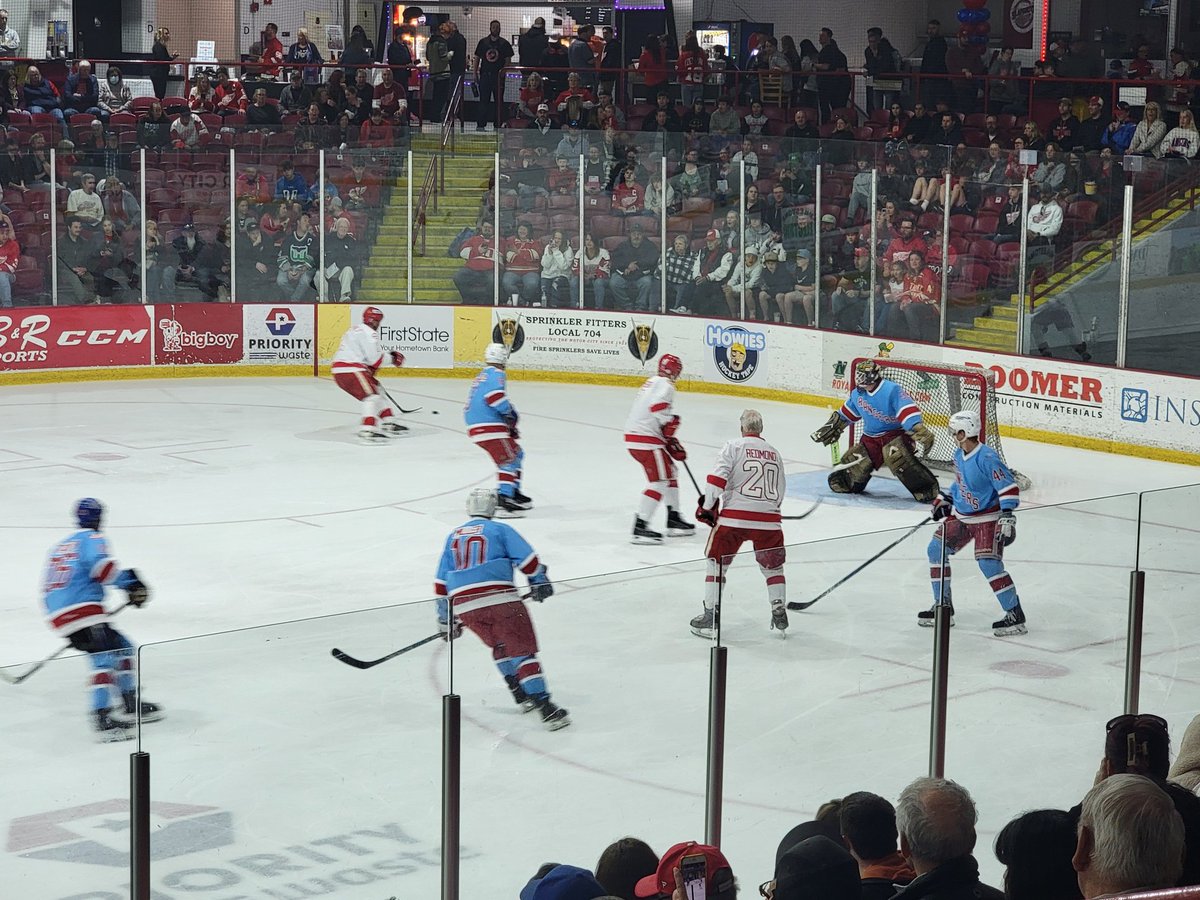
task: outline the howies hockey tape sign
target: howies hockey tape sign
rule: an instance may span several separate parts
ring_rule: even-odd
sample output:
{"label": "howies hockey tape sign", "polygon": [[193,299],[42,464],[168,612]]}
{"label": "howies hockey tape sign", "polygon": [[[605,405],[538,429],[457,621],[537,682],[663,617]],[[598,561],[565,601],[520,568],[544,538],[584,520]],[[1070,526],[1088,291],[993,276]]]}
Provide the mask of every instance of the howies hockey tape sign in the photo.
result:
{"label": "howies hockey tape sign", "polygon": [[705,330],[705,343],[710,348],[712,361],[718,374],[725,380],[736,383],[749,382],[765,365],[766,336],[763,332],[752,331],[739,326],[727,327],[716,324],[707,324]]}
{"label": "howies hockey tape sign", "polygon": [[155,359],[158,364],[224,364],[241,362],[243,358],[242,308],[231,305],[162,305],[154,307],[155,323]]}

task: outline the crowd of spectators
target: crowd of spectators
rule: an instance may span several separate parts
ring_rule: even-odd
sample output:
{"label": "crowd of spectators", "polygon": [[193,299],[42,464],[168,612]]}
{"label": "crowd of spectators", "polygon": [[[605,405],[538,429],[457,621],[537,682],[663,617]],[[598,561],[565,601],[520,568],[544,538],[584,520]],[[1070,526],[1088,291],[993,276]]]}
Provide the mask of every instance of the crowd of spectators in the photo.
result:
{"label": "crowd of spectators", "polygon": [[[1001,887],[982,883],[976,855],[976,805],[966,788],[952,780],[918,777],[902,790],[894,805],[874,792],[859,791],[821,805],[814,819],[794,827],[779,841],[773,872],[755,873],[758,895],[771,900],[1087,900],[1134,892],[1200,884],[1200,798],[1193,791],[1200,780],[1200,715],[1189,725],[1173,767],[1170,763],[1167,723],[1155,715],[1121,715],[1108,722],[1101,763],[1092,787],[1072,810],[1038,809],[1018,815],[1000,830],[992,850],[1005,869]],[[734,865],[719,848],[692,841],[676,843],[660,857],[644,841],[628,836],[604,848],[593,870],[557,862],[542,865],[520,892],[520,900],[687,900],[691,897],[732,898],[752,893],[736,878]],[[704,894],[686,887],[688,877],[705,880]]]}

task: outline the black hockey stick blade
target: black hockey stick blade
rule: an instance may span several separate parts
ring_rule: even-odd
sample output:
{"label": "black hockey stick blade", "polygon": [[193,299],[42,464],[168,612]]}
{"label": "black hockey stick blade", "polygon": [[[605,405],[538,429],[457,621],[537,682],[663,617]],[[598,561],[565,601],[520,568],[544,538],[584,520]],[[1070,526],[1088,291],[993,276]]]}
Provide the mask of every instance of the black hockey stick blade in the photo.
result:
{"label": "black hockey stick blade", "polygon": [[353,657],[337,648],[331,649],[331,655],[340,661],[358,669],[369,669],[442,637],[440,631],[400,649],[380,658],[372,660],[363,660]]}
{"label": "black hockey stick blade", "polygon": [[885,547],[873,556],[866,560],[845,576],[811,601],[801,602],[792,601],[787,604],[787,609],[795,611],[807,609],[829,594],[912,535],[921,528],[932,521],[932,516],[927,516],[894,541]]}
{"label": "black hockey stick blade", "polygon": [[380,385],[384,393],[400,413],[405,414],[413,414],[424,408],[420,406],[411,409],[407,409],[401,406],[392,396],[387,390]]}
{"label": "black hockey stick blade", "polygon": [[802,513],[797,515],[781,515],[781,519],[791,521],[801,520],[807,518],[821,506],[823,502],[822,498],[818,497],[816,501],[809,509]]}

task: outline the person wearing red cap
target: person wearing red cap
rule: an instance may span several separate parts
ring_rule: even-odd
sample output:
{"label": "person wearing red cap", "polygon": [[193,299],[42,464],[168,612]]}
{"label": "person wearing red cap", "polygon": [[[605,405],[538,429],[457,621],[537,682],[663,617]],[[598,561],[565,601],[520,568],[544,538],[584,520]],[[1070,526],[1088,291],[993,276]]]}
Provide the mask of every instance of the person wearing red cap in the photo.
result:
{"label": "person wearing red cap", "polygon": [[737,892],[732,868],[719,848],[690,841],[673,845],[661,858],[657,872],[640,880],[635,887],[635,896],[644,900],[669,900],[676,891],[675,869],[681,869],[684,858],[699,856],[704,858],[706,895],[709,900],[735,897]]}

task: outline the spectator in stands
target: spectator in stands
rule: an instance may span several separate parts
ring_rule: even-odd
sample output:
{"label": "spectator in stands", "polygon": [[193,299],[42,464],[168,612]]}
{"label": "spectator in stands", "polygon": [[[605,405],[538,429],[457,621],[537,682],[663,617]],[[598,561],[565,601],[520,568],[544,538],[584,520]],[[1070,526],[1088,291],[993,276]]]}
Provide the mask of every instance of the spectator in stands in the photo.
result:
{"label": "spectator in stands", "polygon": [[198,115],[205,113],[211,113],[215,111],[216,98],[207,75],[202,72],[196,75],[193,86],[188,95],[188,105],[192,112]]}
{"label": "spectator in stands", "polygon": [[735,170],[745,162],[745,180],[747,184],[758,179],[759,171],[759,160],[752,141],[747,138],[742,141],[740,149],[731,157],[730,161]]}
{"label": "spectator in stands", "polygon": [[770,130],[769,120],[763,111],[763,107],[760,101],[756,100],[751,103],[750,112],[742,120],[741,132],[745,136],[752,136],[756,137],[768,135]]}
{"label": "spectator in stands", "polygon": [[[315,101],[309,105],[304,118],[296,127],[295,133],[297,150],[317,150],[331,146],[329,138],[329,131],[318,105]],[[381,146],[370,141],[364,131],[363,136],[363,146]],[[390,144],[391,130],[388,126],[387,131],[387,143]]]}
{"label": "spectator in stands", "polygon": [[687,286],[691,283],[696,254],[691,251],[686,234],[677,234],[668,248],[663,261],[666,284],[666,301],[668,309],[673,313],[683,314],[690,311],[682,304],[681,292],[686,296]]}
{"label": "spectator in stands", "polygon": [[585,117],[586,112],[592,110],[596,103],[594,95],[585,85],[580,75],[573,70],[569,75],[567,89],[561,92],[553,101],[555,110],[563,117],[564,121],[581,120]]}
{"label": "spectator in stands", "polygon": [[312,192],[303,175],[296,170],[292,160],[285,160],[280,167],[280,174],[276,181],[274,196],[274,200],[285,200],[291,203],[297,203],[306,208],[312,199]]}
{"label": "spectator in stands", "polygon": [[291,74],[289,83],[282,91],[279,98],[279,105],[282,109],[284,114],[302,114],[311,102],[312,98],[312,89],[304,82],[302,73],[298,70],[293,70]]}
{"label": "spectator in stands", "polygon": [[958,272],[958,253],[953,244],[946,241],[942,227],[935,228],[927,240],[927,250],[925,258],[926,265],[933,273],[940,283],[942,276],[943,270],[947,270],[948,274],[952,276]]}
{"label": "spectator in stands", "polygon": [[534,19],[533,24],[520,35],[518,42],[519,63],[523,68],[536,68],[540,65],[548,43],[544,18],[540,16]]}
{"label": "spectator in stands", "polygon": [[169,127],[172,145],[177,149],[195,150],[199,149],[204,138],[208,137],[209,133],[203,122],[189,108],[185,107],[180,110],[179,116]]}
{"label": "spectator in stands", "polygon": [[676,71],[680,87],[682,104],[686,107],[691,107],[697,99],[703,102],[704,88],[709,72],[707,54],[701,49],[694,33],[691,33],[685,41],[676,63]]}
{"label": "spectator in stands", "polygon": [[1137,125],[1129,116],[1129,103],[1122,101],[1115,106],[1113,119],[1109,124],[1103,136],[1102,143],[1104,147],[1110,148],[1115,152],[1123,156],[1128,151],[1133,140]]}
{"label": "spectator in stands", "polygon": [[615,248],[612,254],[612,274],[609,285],[617,308],[649,311],[651,294],[654,286],[654,274],[658,265],[658,251],[652,243],[645,239],[642,223],[636,219],[629,224],[627,239]]}
{"label": "spectator in stands", "polygon": [[266,90],[260,87],[254,91],[252,103],[245,110],[247,125],[247,130],[270,131],[277,131],[281,129],[282,121],[279,105],[269,102]]}
{"label": "spectator in stands", "polygon": [[189,222],[183,225],[180,233],[171,243],[175,265],[166,266],[163,273],[163,287],[169,293],[182,284],[190,285],[199,290],[206,289],[211,277],[211,271],[199,266],[206,244],[197,233],[194,224]]}
{"label": "spectator in stands", "polygon": [[1075,817],[1064,810],[1044,809],[1025,813],[1008,822],[995,839],[995,856],[1006,868],[1004,876],[1004,889],[1006,900],[1037,900],[1044,897],[1053,897],[1057,900],[1079,900],[1082,896],[1071,860],[1077,844]]}
{"label": "spectator in stands", "polygon": [[410,69],[414,62],[412,50],[409,45],[415,38],[414,30],[411,26],[406,25],[399,27],[393,28],[390,42],[386,49],[385,59],[391,70],[394,79],[402,84],[408,84]]}
{"label": "spectator in stands", "polygon": [[568,44],[568,62],[573,74],[579,74],[581,81],[581,85],[589,90],[595,87],[596,82],[595,73],[595,56],[589,41],[594,34],[594,27],[588,24],[578,26],[577,31]]}
{"label": "spectator in stands", "polygon": [[126,190],[124,185],[118,177],[112,176],[105,178],[103,195],[102,199],[105,219],[111,220],[117,233],[122,235],[130,226],[136,230],[140,222],[141,210],[138,202],[130,191]]}
{"label": "spectator in stands", "polygon": [[1166,793],[1150,779],[1140,775],[1120,774],[1105,779],[1093,787],[1084,798],[1078,826],[1078,839],[1073,861],[1082,895],[1088,899],[1136,891],[1169,888],[1177,884],[1183,869],[1184,849],[1184,824]]}
{"label": "spectator in stands", "polygon": [[635,168],[625,168],[619,182],[614,188],[612,199],[612,210],[614,214],[624,216],[634,216],[641,215],[644,208],[645,190],[637,181],[637,173]]}
{"label": "spectator in stands", "polygon": [[1104,100],[1098,96],[1093,96],[1088,100],[1089,117],[1081,122],[1076,134],[1076,146],[1081,147],[1088,152],[1098,152],[1102,149],[1104,135],[1109,125],[1109,118],[1104,111]]}
{"label": "spectator in stands", "polygon": [[364,159],[356,156],[352,162],[350,173],[339,178],[335,182],[344,201],[345,207],[348,211],[358,211],[377,208],[380,203],[378,178],[367,174]]}
{"label": "spectator in stands", "polygon": [[353,85],[345,87],[346,100],[344,112],[348,115],[351,132],[356,132],[365,123],[369,120],[372,103],[360,94],[359,89]]}
{"label": "spectator in stands", "polygon": [[1036,202],[1030,207],[1027,226],[1029,235],[1027,242],[1030,247],[1046,247],[1053,248],[1062,227],[1064,216],[1063,211],[1052,191],[1030,188],[1031,201],[1036,198]]}
{"label": "spectator in stands", "polygon": [[277,271],[277,253],[273,245],[265,239],[258,223],[251,220],[247,223],[244,235],[239,235],[236,257],[237,289],[239,294],[234,299],[242,302],[269,301],[275,298]]}
{"label": "spectator in stands", "polygon": [[92,302],[95,298],[95,281],[90,269],[93,253],[91,241],[84,235],[82,221],[76,217],[68,221],[66,233],[59,242],[55,264],[58,269],[59,302],[65,305],[80,305]]}
{"label": "spectator in stands", "polygon": [[218,115],[225,116],[246,110],[246,99],[241,83],[231,79],[228,69],[224,66],[216,68],[216,83],[213,93],[215,101],[215,111]]}
{"label": "spectator in stands", "polygon": [[536,109],[534,118],[530,121],[526,127],[532,130],[536,129],[542,136],[547,136],[552,131],[558,128],[557,123],[550,117],[549,110],[549,106],[545,103],[540,103]]}
{"label": "spectator in stands", "polygon": [[9,308],[13,307],[12,294],[12,288],[15,281],[15,273],[20,261],[20,246],[15,237],[12,225],[5,217],[0,223],[0,308]]}
{"label": "spectator in stands", "polygon": [[1000,144],[996,142],[991,142],[988,147],[987,155],[983,157],[974,175],[974,179],[980,186],[985,199],[996,194],[1004,182],[1007,168],[1007,160],[1002,152]]}
{"label": "spectator in stands", "polygon": [[104,81],[99,83],[99,106],[108,115],[121,112],[132,112],[133,102],[131,89],[125,84],[120,68],[115,65],[109,65]]}
{"label": "spectator in stands", "polygon": [[89,234],[98,229],[104,216],[103,200],[96,192],[96,177],[90,173],[85,173],[80,180],[81,187],[70,192],[68,196],[66,211],[69,218],[73,218],[81,222]]}
{"label": "spectator in stands", "polygon": [[[536,161],[533,157],[527,155],[522,158],[522,173],[528,173],[531,178],[527,183],[533,188],[524,190],[518,183],[518,194],[519,198],[532,200],[531,194],[545,196],[551,195],[564,196],[575,196],[577,189],[577,173],[566,158],[559,157],[555,160],[556,168],[548,173]],[[540,174],[541,180],[536,180]]]}
{"label": "spectator in stands", "polygon": [[68,75],[62,100],[64,113],[68,118],[78,115],[84,115],[90,118],[107,118],[107,110],[103,109],[100,100],[100,89],[98,80],[92,72],[92,66],[89,60],[81,60],[78,64],[75,72]]}
{"label": "spectator in stands", "polygon": [[540,108],[545,105],[548,109],[545,94],[544,80],[538,72],[530,72],[520,90],[519,99],[517,110],[518,115],[531,119],[538,119]]}
{"label": "spectator in stands", "polygon": [[327,288],[326,299],[345,303],[351,301],[353,284],[357,271],[361,265],[361,256],[358,242],[352,233],[350,220],[344,216],[336,219],[333,231],[326,235],[323,277],[326,281]]}
{"label": "spectator in stands", "polygon": [[41,133],[34,133],[30,138],[27,148],[22,158],[23,166],[23,179],[26,189],[39,189],[48,190],[54,185],[54,174],[51,169],[45,138]]}
{"label": "spectator in stands", "polygon": [[570,121],[565,124],[563,136],[556,147],[554,153],[555,158],[566,158],[574,167],[579,165],[578,159],[584,152],[584,144],[582,135],[580,131],[578,122]]}
{"label": "spectator in stands", "polygon": [[738,260],[727,280],[721,287],[724,297],[728,314],[731,318],[740,318],[743,295],[747,301],[747,313],[753,312],[755,299],[762,273],[762,265],[759,261],[759,251],[757,246],[748,243],[742,258]]}
{"label": "spectator in stands", "polygon": [[373,94],[372,109],[380,108],[387,120],[393,119],[400,115],[402,111],[407,109],[407,102],[405,88],[394,80],[390,69],[386,68],[382,70],[380,83],[374,87]]}
{"label": "spectator in stands", "polygon": [[324,61],[316,46],[310,41],[307,28],[301,26],[297,31],[297,40],[289,47],[283,60],[289,67],[296,66],[302,67],[301,72],[304,82],[311,84],[319,84],[322,80],[322,72],[321,67]]}
{"label": "spectator in stands", "polygon": [[64,138],[68,135],[60,92],[52,83],[43,78],[38,67],[30,65],[27,71],[26,80],[22,92],[22,101],[26,110],[33,114],[43,113],[51,115],[58,121],[63,130]]}
{"label": "spectator in stands", "polygon": [[261,74],[269,80],[274,80],[278,77],[280,67],[285,57],[285,50],[278,36],[278,25],[273,22],[268,22],[262,34]]}
{"label": "spectator in stands", "polygon": [[542,249],[537,241],[532,238],[529,225],[518,223],[515,237],[509,238],[504,249],[504,269],[501,279],[501,296],[512,300],[511,305],[533,305],[539,302],[541,295],[541,265]]}
{"label": "spectator in stands", "polygon": [[926,105],[919,102],[914,105],[913,115],[908,119],[901,133],[901,140],[914,144],[924,143],[927,136],[934,126],[933,119],[927,113]]}
{"label": "spectator in stands", "polygon": [[598,194],[606,190],[609,174],[609,166],[601,154],[601,148],[593,143],[588,146],[588,152],[585,158],[582,176],[585,194],[592,195]]}
{"label": "spectator in stands", "polygon": [[642,132],[670,135],[678,130],[678,125],[671,117],[668,111],[660,108],[655,110],[652,116],[645,117],[642,128]]}
{"label": "spectator in stands", "polygon": [[955,147],[963,142],[963,134],[958,122],[958,118],[953,113],[945,112],[940,117],[937,125],[931,129],[923,142],[927,144]]}
{"label": "spectator in stands", "polygon": [[664,185],[660,172],[651,172],[646,190],[644,201],[644,208],[647,214],[652,214],[657,221],[664,211],[670,216],[676,208],[676,199],[674,190],[669,183]]}
{"label": "spectator in stands", "polygon": [[[368,47],[368,42],[364,30],[357,26],[352,30],[347,42],[346,48],[341,57],[340,62],[343,68],[344,77],[349,81],[354,81],[358,72],[369,66],[374,61],[373,52]],[[431,32],[435,35],[439,32],[434,27]]]}
{"label": "spectator in stands", "polygon": [[867,109],[868,113],[878,109],[888,109],[895,92],[878,89],[874,85],[875,80],[881,80],[881,76],[902,71],[900,56],[888,39],[883,36],[882,28],[872,27],[867,30],[867,45],[864,52],[864,67],[869,80],[867,91]]}
{"label": "spectator in stands", "polygon": [[93,244],[93,253],[89,266],[94,282],[98,302],[121,302],[123,298],[123,290],[129,287],[129,279],[127,270],[131,263],[119,234],[112,220],[105,216]]}
{"label": "spectator in stands", "polygon": [[[793,274],[793,283],[792,290],[784,295],[782,310],[784,324],[792,324],[810,325],[815,321],[814,315],[816,296],[815,268],[812,264],[813,255],[811,249],[801,248],[795,252],[796,265]],[[797,324],[792,316],[796,302],[800,304],[805,317],[804,321]]]}
{"label": "spectator in stands", "polygon": [[972,855],[976,840],[975,825],[977,818],[974,804],[968,792],[954,782],[922,776],[905,788],[895,809],[901,852],[909,861],[917,875],[916,879],[896,894],[897,899],[916,900],[923,897],[954,898],[973,898],[977,900],[1001,900],[1003,893],[979,882],[977,862]]}
{"label": "spectator in stands", "polygon": [[1196,792],[1200,782],[1200,715],[1197,715],[1188,725],[1178,747],[1177,757],[1170,767],[1168,775],[1171,783],[1189,791]]}
{"label": "spectator in stands", "polygon": [[567,48],[562,44],[560,35],[550,35],[548,44],[544,53],[540,69],[544,76],[547,96],[553,97],[566,88],[567,75],[569,71],[569,60]]}
{"label": "spectator in stands", "polygon": [[785,136],[790,139],[815,140],[819,137],[819,131],[816,125],[809,120],[806,110],[800,109],[794,113],[793,124],[786,129]]}
{"label": "spectator in stands", "polygon": [[243,166],[235,181],[235,198],[240,201],[245,200],[249,202],[253,208],[262,207],[269,203],[274,196],[266,177],[259,172],[257,165],[251,163]]}
{"label": "spectator in stands", "polygon": [[990,239],[997,243],[1019,242],[1022,225],[1022,186],[1018,184],[1009,184],[1006,202],[1000,211],[997,226],[997,233]]}
{"label": "spectator in stands", "polygon": [[445,22],[432,31],[426,46],[426,52],[428,76],[432,84],[431,100],[427,120],[436,123],[441,123],[445,115],[451,89],[454,83],[454,75],[451,69],[454,53],[449,44],[450,28]]}
{"label": "spectator in stands", "polygon": [[[597,244],[593,235],[589,232],[584,234],[583,249],[574,256],[570,286],[573,307],[581,308],[580,285],[580,265],[583,269],[582,278],[585,300],[587,293],[591,294],[594,309],[605,309],[608,284],[611,274],[611,259],[607,250]],[[606,863],[603,854],[597,868],[598,878]],[[614,885],[605,880],[606,887],[612,890],[617,890]],[[637,874],[635,878],[648,874],[644,871]]]}
{"label": "spectator in stands", "polygon": [[914,164],[915,171],[912,190],[908,203],[912,207],[925,211],[931,208],[940,209],[944,198],[942,180],[931,171],[927,161],[923,158],[918,158]]}
{"label": "spectator in stands", "polygon": [[1066,174],[1066,166],[1055,143],[1051,142],[1046,145],[1042,157],[1042,161],[1032,174],[1031,181],[1040,188],[1057,192],[1062,185]]}
{"label": "spectator in stands", "polygon": [[1150,50],[1150,44],[1143,42],[1138,42],[1134,51],[1134,58],[1126,69],[1126,78],[1130,80],[1149,79],[1157,78],[1158,74],[1149,58]]}
{"label": "spectator in stands", "polygon": [[658,37],[650,34],[643,43],[643,49],[636,63],[636,68],[642,77],[646,90],[647,97],[656,96],[668,80],[668,66],[665,52]]}
{"label": "spectator in stands", "polygon": [[781,263],[778,251],[772,250],[764,254],[757,290],[753,299],[757,300],[757,316],[753,307],[747,310],[751,318],[760,318],[765,321],[772,321],[771,303],[775,304],[777,311],[774,315],[774,321],[781,321],[784,308],[790,309],[790,303],[787,299],[787,295],[792,292],[794,284],[792,276],[786,265]]}
{"label": "spectator in stands", "polygon": [[[635,898],[656,898],[664,900],[686,897],[680,880],[674,874],[680,867],[683,859],[689,856],[701,855],[705,857],[705,883],[702,889],[703,895],[714,900],[732,900],[737,894],[737,885],[729,862],[718,848],[692,841],[673,845],[662,857],[655,873],[641,879],[635,886],[634,894]],[[581,900],[588,895],[579,895]],[[600,900],[609,900],[601,896]]]}
{"label": "spectator in stands", "polygon": [[494,239],[493,225],[491,221],[485,218],[479,225],[479,233],[464,242],[459,253],[460,257],[465,260],[464,266],[453,274],[453,279],[464,304],[491,305],[493,301],[494,277],[497,250]]}
{"label": "spectator in stands", "polygon": [[9,27],[9,14],[7,10],[0,9],[0,57],[15,57],[19,55],[20,47],[20,36],[16,29]]}
{"label": "spectator in stands", "polygon": [[915,224],[910,217],[905,217],[896,225],[897,235],[890,240],[884,253],[883,261],[885,265],[898,261],[907,265],[907,257],[912,252],[920,252],[923,256],[927,251],[927,246],[923,238],[916,234]]}
{"label": "spectator in stands", "polygon": [[167,46],[170,41],[171,33],[169,28],[161,27],[155,31],[153,44],[150,58],[155,62],[149,68],[149,78],[152,84],[155,98],[162,100],[165,96],[171,62],[178,58],[178,54],[171,53]]}
{"label": "spectator in stands", "polygon": [[[862,900],[889,900],[895,893],[894,885],[908,885],[915,877],[915,872],[897,849],[898,837],[894,807],[884,798],[870,792],[855,792],[843,798],[839,814],[839,827],[843,842],[856,862],[861,882]],[[869,259],[869,250],[863,255]]]}
{"label": "spectator in stands", "polygon": [[[940,21],[932,18],[927,24],[926,34],[927,40],[922,56],[920,67],[920,74],[944,75],[948,73],[947,59],[948,47],[946,40],[940,33]],[[933,104],[939,98],[948,95],[948,85],[945,79],[938,78],[929,78],[920,81],[922,99],[927,103]]]}
{"label": "spectator in stands", "polygon": [[816,64],[818,92],[822,121],[829,121],[832,115],[832,111],[847,106],[851,88],[851,78],[846,74],[830,74],[847,72],[848,64],[845,54],[841,51],[833,37],[833,31],[827,27],[821,29],[818,40],[820,47]]}
{"label": "spectator in stands", "polygon": [[571,295],[570,276],[574,263],[574,251],[562,230],[555,230],[541,255],[541,284],[542,306],[546,307],[565,308],[570,301]]}
{"label": "spectator in stands", "polygon": [[0,157],[0,190],[11,188],[22,191],[26,190],[24,178],[25,163],[19,151],[19,145],[15,138],[6,138],[4,155]]}
{"label": "spectator in stands", "polygon": [[[967,36],[960,31],[955,42],[948,47],[946,55],[946,66],[949,73],[966,77],[956,78],[950,82],[950,87],[953,92],[953,106],[962,113],[969,114],[975,111],[977,102],[978,86],[976,79],[985,74],[985,67],[976,47],[970,44]],[[945,95],[944,99],[951,102],[951,97]]]}
{"label": "spectator in stands", "polygon": [[78,141],[77,145],[84,158],[89,158],[97,151],[103,149],[105,142],[105,132],[103,123],[98,119],[92,119],[86,132],[79,133],[77,126]]}
{"label": "spectator in stands", "polygon": [[1058,116],[1051,123],[1048,129],[1048,136],[1062,147],[1069,149],[1076,146],[1078,129],[1080,124],[1079,120],[1073,113],[1073,100],[1069,97],[1062,97],[1058,104]]}
{"label": "spectator in stands", "polygon": [[732,138],[741,134],[741,122],[736,111],[730,104],[728,97],[722,95],[717,98],[717,105],[709,120],[709,133],[718,140]]}
{"label": "spectator in stands", "polygon": [[310,290],[314,289],[313,277],[317,264],[317,238],[313,231],[310,216],[303,212],[295,218],[294,230],[283,235],[279,257],[279,264],[276,284],[283,292],[285,301],[299,302],[308,298]]}
{"label": "spectator in stands", "polygon": [[1158,155],[1163,158],[1190,159],[1195,157],[1200,146],[1200,134],[1198,134],[1193,113],[1186,108],[1180,113],[1179,124],[1168,132],[1161,142]]}
{"label": "spectator in stands", "polygon": [[772,186],[771,191],[763,203],[762,214],[762,223],[773,232],[782,234],[785,210],[792,205],[792,199],[788,197],[782,184],[777,183]]}

